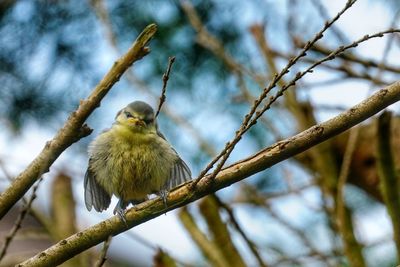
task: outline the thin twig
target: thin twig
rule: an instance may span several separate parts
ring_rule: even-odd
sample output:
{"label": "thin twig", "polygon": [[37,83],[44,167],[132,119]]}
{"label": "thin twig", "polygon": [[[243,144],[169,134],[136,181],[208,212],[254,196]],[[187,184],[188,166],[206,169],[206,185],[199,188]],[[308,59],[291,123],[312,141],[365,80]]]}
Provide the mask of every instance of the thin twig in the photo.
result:
{"label": "thin twig", "polygon": [[[321,17],[324,21],[329,19],[329,15],[325,7],[321,1],[319,0],[311,0],[313,4],[319,13]],[[332,25],[330,29],[334,35],[338,38],[341,43],[348,43],[349,41],[347,37],[345,35],[336,25]]]}
{"label": "thin twig", "polygon": [[[382,64],[371,59],[366,59],[353,55],[355,54],[344,53],[339,55],[338,56],[338,57],[349,62],[353,62],[361,65],[368,68],[381,68],[382,70],[391,72],[396,73],[400,73],[400,68],[392,65]],[[316,52],[321,54],[324,55],[328,55],[334,52],[330,49],[320,44],[316,44],[310,48],[310,51]],[[302,47],[304,44],[304,42],[297,40],[296,45],[297,46]]]}
{"label": "thin twig", "polygon": [[157,118],[158,115],[162,107],[162,106],[166,99],[166,91],[167,83],[169,79],[169,75],[173,64],[175,61],[175,56],[171,57],[169,57],[169,59],[168,66],[166,71],[163,75],[162,78],[163,84],[162,91],[161,95],[159,99],[159,104],[156,113],[155,117]]}
{"label": "thin twig", "polygon": [[[322,260],[315,259],[316,255],[312,252],[308,253],[305,253],[293,256],[287,256],[281,257],[277,260],[275,261],[271,267],[290,266],[307,266],[311,265],[322,266],[329,266],[327,261],[320,259]],[[323,255],[325,259],[326,258],[330,259],[339,258],[335,253],[324,253]],[[308,259],[312,259],[316,262],[322,263],[320,264],[306,264],[307,260]],[[286,265],[289,264],[291,265]]]}
{"label": "thin twig", "polygon": [[231,203],[249,203],[255,205],[264,205],[265,201],[267,201],[278,198],[282,198],[287,197],[294,194],[301,194],[305,190],[315,187],[314,183],[308,184],[300,185],[296,188],[291,188],[283,191],[267,193],[261,192],[255,187],[247,183],[241,183],[240,191],[239,189],[240,194],[233,199]]}
{"label": "thin twig", "polygon": [[[147,248],[155,252],[161,249],[161,248],[157,246],[158,245],[152,243],[148,240],[144,238],[136,233],[128,230],[124,232],[124,235],[134,241]],[[174,261],[179,263],[183,266],[187,267],[191,267],[192,265],[180,259],[178,259],[175,257],[170,256]],[[104,219],[98,212],[97,214],[97,218],[102,220]],[[83,207],[81,204],[80,207]],[[165,250],[165,248],[162,249]]]}
{"label": "thin twig", "polygon": [[213,196],[215,199],[218,205],[226,211],[229,217],[229,219],[233,225],[247,245],[257,260],[259,266],[266,267],[267,265],[264,261],[259,253],[256,245],[253,241],[249,239],[241,227],[236,218],[232,209],[225,203],[215,194]]}
{"label": "thin twig", "polygon": [[95,267],[102,267],[106,261],[107,259],[107,253],[112,239],[112,235],[110,235],[104,242],[103,248],[102,250],[99,258],[95,265]]}
{"label": "thin twig", "polygon": [[157,251],[160,248],[156,245],[151,243],[151,242],[137,234],[131,231],[127,231],[123,234],[126,236],[137,242],[151,250]]}
{"label": "thin twig", "polygon": [[[347,76],[348,77],[344,77],[334,78],[333,79],[342,81],[343,82],[345,78],[351,78],[368,80],[372,82],[377,85],[387,85],[391,83],[387,81],[373,76],[366,72],[360,73],[356,70],[355,70],[346,64],[337,65],[324,63],[324,64],[319,65],[322,67],[331,70],[333,70],[341,72]],[[277,50],[275,50],[271,49],[271,53],[275,56],[288,60],[294,56],[292,55],[283,53]],[[317,60],[318,59],[309,58],[303,58],[299,61],[314,64]],[[314,82],[316,85],[324,82]],[[340,53],[338,56],[340,57]],[[334,81],[332,81],[333,85]]]}
{"label": "thin twig", "polygon": [[327,262],[328,258],[313,245],[311,241],[306,234],[307,233],[303,229],[299,229],[273,209],[268,201],[266,201],[263,207],[266,209],[273,219],[275,219],[279,224],[287,229],[299,238],[302,242],[310,251],[313,255]]}
{"label": "thin twig", "polygon": [[[29,210],[30,214],[43,226],[50,232],[51,232],[52,226],[52,221],[43,213],[37,209],[31,206]],[[10,173],[7,169],[4,162],[0,158],[0,168],[3,172],[7,180],[11,183],[14,179]],[[22,199],[23,204],[26,205],[29,201],[25,195]]]}
{"label": "thin twig", "polygon": [[5,237],[3,246],[2,247],[0,253],[0,261],[3,259],[6,253],[9,246],[20,228],[21,228],[23,220],[28,213],[34,200],[35,200],[37,196],[36,193],[40,184],[44,177],[40,177],[36,184],[32,189],[32,193],[31,196],[19,214],[17,219],[13,227],[7,236]]}

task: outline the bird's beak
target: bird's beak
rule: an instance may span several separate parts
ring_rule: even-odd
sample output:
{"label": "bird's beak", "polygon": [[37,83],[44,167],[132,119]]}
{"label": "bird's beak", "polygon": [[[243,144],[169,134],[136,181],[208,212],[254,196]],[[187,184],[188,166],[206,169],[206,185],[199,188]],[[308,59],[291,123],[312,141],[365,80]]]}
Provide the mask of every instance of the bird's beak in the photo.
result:
{"label": "bird's beak", "polygon": [[143,120],[141,120],[137,118],[129,118],[128,121],[130,124],[137,126],[142,126],[142,127],[146,126],[146,125]]}

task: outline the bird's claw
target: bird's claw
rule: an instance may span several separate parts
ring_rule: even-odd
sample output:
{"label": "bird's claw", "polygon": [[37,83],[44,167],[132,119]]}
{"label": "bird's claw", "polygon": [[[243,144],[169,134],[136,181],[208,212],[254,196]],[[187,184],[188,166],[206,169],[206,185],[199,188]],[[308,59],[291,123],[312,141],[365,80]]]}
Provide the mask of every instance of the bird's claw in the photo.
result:
{"label": "bird's claw", "polygon": [[117,208],[119,209],[115,208],[113,212],[114,216],[115,215],[117,214],[119,218],[123,221],[126,226],[127,224],[127,223],[125,215],[125,211],[123,209]]}
{"label": "bird's claw", "polygon": [[169,190],[164,189],[160,191],[160,197],[162,198],[165,208],[166,210],[168,206],[167,203],[167,197],[169,192],[167,191]]}
{"label": "bird's claw", "polygon": [[126,226],[127,226],[127,223],[125,215],[125,210],[126,204],[119,200],[119,201],[115,207],[113,211],[114,216],[115,215],[117,214],[119,218],[123,221]]}

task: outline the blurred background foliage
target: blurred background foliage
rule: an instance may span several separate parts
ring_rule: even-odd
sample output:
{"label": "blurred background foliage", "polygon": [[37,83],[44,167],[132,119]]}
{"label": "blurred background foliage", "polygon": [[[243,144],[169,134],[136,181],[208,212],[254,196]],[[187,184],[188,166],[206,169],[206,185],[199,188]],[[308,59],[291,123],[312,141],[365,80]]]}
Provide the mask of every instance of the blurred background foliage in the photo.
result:
{"label": "blurred background foliage", "polygon": [[[196,175],[233,135],[253,101],[272,77],[274,67],[267,63],[254,37],[254,27],[261,24],[267,43],[275,53],[275,68],[280,69],[299,48],[295,41],[305,42],[315,34],[327,19],[333,17],[346,2],[342,0],[335,10],[331,10],[328,1],[299,0],[273,1],[264,0],[244,1],[191,1],[194,9],[207,32],[218,40],[219,46],[201,39],[180,1],[140,0],[92,1],[57,1],[4,0],[0,2],[0,116],[3,134],[17,143],[38,128],[53,133],[88,94],[112,64],[131,44],[137,34],[147,25],[154,22],[158,25],[158,31],[150,46],[152,52],[133,67],[133,72],[127,73],[104,100],[100,109],[91,116],[89,123],[97,133],[110,125],[116,112],[134,99],[143,99],[156,106],[169,56],[177,56],[167,90],[167,102],[159,121],[161,129],[190,164]],[[341,266],[349,266],[344,257],[338,230],[329,226],[332,219],[324,209],[325,196],[317,181],[323,174],[312,163],[312,157],[306,154],[257,175],[248,181],[221,192],[218,196],[234,207],[239,223],[254,240],[263,257],[272,262],[271,266]],[[309,127],[308,121],[324,119],[350,106],[347,100],[363,98],[366,94],[365,88],[375,88],[396,80],[400,72],[392,71],[377,76],[378,68],[340,58],[317,70],[312,79],[304,79],[302,84],[296,87],[295,107],[280,100],[246,136],[229,160],[233,162],[258,151],[275,141]],[[384,213],[374,164],[371,173],[364,166],[354,170],[349,178],[351,185],[346,188],[346,200],[349,208],[360,221],[356,223],[364,250],[366,257],[369,266],[392,266],[396,255],[389,229],[371,239],[366,233],[371,219]],[[197,227],[190,219],[192,215],[196,217],[200,228],[216,245],[223,245],[215,233],[227,230],[231,233],[233,242],[250,266],[262,265],[239,239],[229,212],[217,199],[205,199],[199,206],[180,211],[180,219],[188,232]],[[377,30],[366,27],[359,29],[359,36],[353,36],[343,25],[331,27],[323,41],[323,46],[335,48]],[[80,189],[86,157],[84,152],[91,137],[84,139],[70,154],[73,158],[77,152],[79,164],[62,164],[64,171],[71,175]],[[399,12],[399,1],[361,1],[363,6],[377,7],[387,14],[382,30],[390,27]],[[344,135],[333,142],[331,151],[335,157],[335,167],[340,168],[348,136]],[[357,51],[354,55],[380,63],[384,41],[378,44],[380,52],[367,54],[374,48]],[[199,262],[217,265],[196,240],[202,255],[192,256]],[[350,90],[355,86],[362,86],[361,90],[346,97],[331,89],[340,86]],[[312,50],[308,57],[312,61],[321,58],[321,52]],[[359,134],[364,142],[370,145],[375,136]],[[213,224],[229,222],[228,228],[212,229]],[[360,150],[360,158],[372,157],[373,152]],[[296,71],[308,66],[309,62],[301,62],[294,67]],[[398,56],[399,44],[398,36],[392,49]],[[156,259],[162,264],[164,253],[159,250]],[[320,249],[318,242],[333,242]],[[222,252],[226,259],[236,251]],[[388,57],[387,64],[395,64],[393,57]],[[287,82],[296,72],[292,71],[285,78]],[[378,224],[390,228],[388,223],[379,221]],[[370,77],[379,77],[384,81],[378,82]],[[378,243],[377,248],[368,246],[374,242]],[[205,211],[215,209],[212,215]],[[248,228],[245,223],[253,220]],[[279,200],[279,194],[287,197]]]}
{"label": "blurred background foliage", "polygon": [[[99,44],[106,42],[101,27],[93,9],[89,2],[73,1],[9,1],[14,3],[2,8],[0,40],[2,45],[0,53],[1,61],[1,81],[3,85],[1,92],[2,117],[12,126],[11,130],[20,131],[27,120],[33,119],[42,122],[55,118],[61,112],[69,111],[75,106],[79,97],[85,96],[98,81],[104,73],[96,67],[96,60],[99,56],[99,52],[112,54],[112,48],[99,48]],[[173,1],[115,1],[110,4],[110,15],[113,19],[112,24],[119,47],[123,51],[130,45],[135,35],[149,23],[157,22],[159,29],[157,37],[152,44],[152,56],[145,62],[146,68],[141,78],[152,87],[151,79],[159,81],[165,69],[168,55],[178,55],[179,63],[171,84],[174,90],[193,91],[193,85],[199,82],[198,76],[213,76],[222,78],[214,81],[226,84],[226,75],[220,61],[210,56],[209,52],[193,42],[194,34],[183,13]],[[239,44],[239,35],[235,26],[228,21],[220,21],[216,23],[209,23],[210,30],[221,38],[228,47]],[[198,11],[204,20],[208,21],[219,12],[216,5],[210,1],[200,1]],[[157,92],[160,88],[151,88]]]}

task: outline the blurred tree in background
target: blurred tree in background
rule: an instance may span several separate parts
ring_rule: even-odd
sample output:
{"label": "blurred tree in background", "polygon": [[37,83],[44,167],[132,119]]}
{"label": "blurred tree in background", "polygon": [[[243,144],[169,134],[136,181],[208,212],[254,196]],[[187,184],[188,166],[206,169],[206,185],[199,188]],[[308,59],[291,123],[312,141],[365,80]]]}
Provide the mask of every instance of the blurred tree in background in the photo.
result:
{"label": "blurred tree in background", "polygon": [[[346,1],[295,0],[275,1],[260,0],[248,1],[187,1],[133,0],[49,1],[5,0],[0,3],[0,117],[2,126],[0,148],[1,177],[11,179],[24,169],[22,155],[32,158],[39,152],[30,150],[30,144],[39,142],[38,136],[53,136],[68,116],[91,91],[111,66],[130,46],[134,38],[150,23],[157,23],[158,31],[150,45],[151,53],[129,70],[114,87],[88,122],[96,134],[111,124],[117,110],[134,100],[143,99],[156,106],[169,56],[177,56],[168,85],[167,98],[158,120],[161,129],[191,167],[195,177],[234,135],[254,101],[288,62],[346,5]],[[177,217],[196,250],[177,251],[172,232],[169,241],[162,244],[143,235],[139,242],[152,249],[154,266],[396,266],[400,257],[400,204],[397,168],[400,163],[400,120],[385,113],[377,119],[372,119],[285,162],[181,209]],[[271,96],[296,78],[296,73],[316,64],[316,68],[294,84],[271,107],[246,134],[228,159],[228,163],[236,162],[282,139],[289,137],[341,112],[369,96],[376,90],[399,80],[400,32],[386,34],[381,38],[367,39],[358,46],[340,53],[340,46],[349,45],[366,35],[399,28],[400,8],[397,1],[373,1],[359,0],[347,10],[324,34],[271,90]],[[53,193],[40,192],[38,199],[46,208],[35,206],[31,209],[18,234],[7,234],[20,214],[16,208],[0,222],[4,238],[0,266],[10,266],[23,261],[54,243],[88,226],[80,197],[86,161],[86,148],[91,136],[74,145],[43,180],[52,186],[40,185]],[[110,251],[105,266],[148,266],[151,259],[143,259],[137,254],[134,259]],[[90,250],[66,262],[64,266],[88,266],[95,256],[102,260],[102,252]],[[117,248],[122,244],[108,240],[107,245]],[[365,10],[372,17],[366,22]],[[21,204],[31,201],[28,196]],[[34,147],[43,147],[42,141]],[[3,189],[10,184],[4,181]],[[330,60],[318,62],[325,57]]]}

